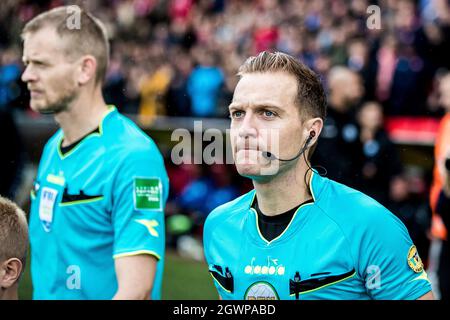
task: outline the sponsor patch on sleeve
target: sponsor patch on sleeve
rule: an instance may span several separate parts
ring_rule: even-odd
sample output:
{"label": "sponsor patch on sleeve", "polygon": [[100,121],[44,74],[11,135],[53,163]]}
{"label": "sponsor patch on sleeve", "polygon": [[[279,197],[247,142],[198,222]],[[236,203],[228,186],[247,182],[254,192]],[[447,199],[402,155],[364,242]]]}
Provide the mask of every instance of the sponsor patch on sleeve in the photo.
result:
{"label": "sponsor patch on sleeve", "polygon": [[162,186],[160,178],[152,178],[136,177],[134,180],[134,206],[136,210],[162,210]]}
{"label": "sponsor patch on sleeve", "polygon": [[415,245],[412,245],[408,251],[407,262],[409,266],[414,272],[419,273],[423,271],[424,270],[424,266],[420,257],[419,256],[417,249]]}

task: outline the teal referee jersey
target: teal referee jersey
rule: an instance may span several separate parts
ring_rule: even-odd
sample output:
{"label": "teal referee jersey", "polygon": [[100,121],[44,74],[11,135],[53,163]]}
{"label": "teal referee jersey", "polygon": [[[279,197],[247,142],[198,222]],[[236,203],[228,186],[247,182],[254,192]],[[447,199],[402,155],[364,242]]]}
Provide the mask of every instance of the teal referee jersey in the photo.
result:
{"label": "teal referee jersey", "polygon": [[270,242],[265,239],[258,228],[257,214],[252,206],[255,196],[254,190],[238,198],[215,209],[207,218],[204,229],[204,250],[210,273],[222,299],[241,299],[250,300],[283,299],[301,300],[314,299],[416,299],[431,291],[431,286],[418,253],[405,227],[398,218],[373,199],[353,189],[313,173],[310,182],[310,189],[314,201],[299,207],[284,232]]}
{"label": "teal referee jersey", "polygon": [[151,299],[159,299],[161,295],[165,240],[164,225],[164,211],[169,185],[163,159],[155,143],[129,119],[119,114],[115,107],[110,107],[99,126],[98,132],[91,133],[66,154],[61,151],[63,136],[62,130],[57,131],[44,148],[31,196],[32,200],[30,218],[31,270],[35,299],[112,299],[118,288],[114,264],[114,258],[143,254],[153,255],[158,261]]}

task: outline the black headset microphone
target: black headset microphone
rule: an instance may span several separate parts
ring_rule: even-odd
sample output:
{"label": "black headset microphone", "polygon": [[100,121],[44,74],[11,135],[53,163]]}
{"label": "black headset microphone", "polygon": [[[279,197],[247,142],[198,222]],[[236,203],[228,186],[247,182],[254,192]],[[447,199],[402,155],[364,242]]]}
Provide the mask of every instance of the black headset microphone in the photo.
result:
{"label": "black headset microphone", "polygon": [[273,161],[273,160],[286,161],[292,161],[296,159],[302,155],[308,147],[311,141],[315,136],[315,131],[311,131],[309,136],[306,140],[304,145],[300,150],[297,155],[290,159],[282,159],[277,157],[272,153],[267,151],[263,151],[262,154],[262,156],[268,160]]}

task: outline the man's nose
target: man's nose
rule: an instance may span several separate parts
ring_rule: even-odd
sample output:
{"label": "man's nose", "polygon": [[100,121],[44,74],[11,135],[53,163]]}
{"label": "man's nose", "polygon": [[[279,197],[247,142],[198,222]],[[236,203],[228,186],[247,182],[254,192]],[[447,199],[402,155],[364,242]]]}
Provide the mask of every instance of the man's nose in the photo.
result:
{"label": "man's nose", "polygon": [[252,113],[247,113],[244,117],[244,118],[240,125],[238,133],[241,138],[253,137],[254,139],[257,135],[257,131],[255,117]]}
{"label": "man's nose", "polygon": [[30,66],[31,65],[29,65],[25,67],[25,69],[22,74],[21,79],[24,83],[25,82],[35,81],[37,78],[36,74],[33,72]]}

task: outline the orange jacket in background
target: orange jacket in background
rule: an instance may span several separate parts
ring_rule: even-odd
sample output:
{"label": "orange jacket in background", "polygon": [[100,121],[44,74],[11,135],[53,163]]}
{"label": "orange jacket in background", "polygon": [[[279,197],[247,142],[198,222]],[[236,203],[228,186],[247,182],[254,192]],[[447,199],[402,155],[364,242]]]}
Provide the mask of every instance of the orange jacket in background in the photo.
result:
{"label": "orange jacket in background", "polygon": [[441,190],[443,185],[442,177],[438,170],[437,163],[438,159],[441,159],[446,156],[447,150],[450,150],[450,113],[446,113],[446,114],[442,119],[440,123],[436,138],[435,145],[435,163],[433,171],[433,181],[430,192],[430,205],[432,209],[433,215],[432,214],[431,232],[432,236],[436,237],[440,239],[447,239],[447,231],[444,225],[440,216],[436,214],[435,210],[439,196]]}

